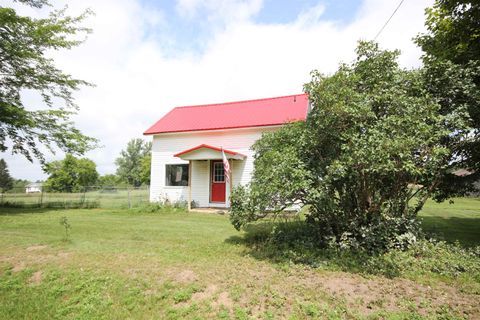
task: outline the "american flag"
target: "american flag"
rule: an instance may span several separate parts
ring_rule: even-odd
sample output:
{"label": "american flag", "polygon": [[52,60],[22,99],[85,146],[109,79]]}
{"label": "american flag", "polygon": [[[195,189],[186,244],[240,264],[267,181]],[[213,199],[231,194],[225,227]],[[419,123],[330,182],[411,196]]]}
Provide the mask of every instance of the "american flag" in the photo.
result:
{"label": "american flag", "polygon": [[224,172],[227,183],[228,182],[230,181],[230,165],[228,159],[227,159],[222,147],[222,155],[224,168]]}

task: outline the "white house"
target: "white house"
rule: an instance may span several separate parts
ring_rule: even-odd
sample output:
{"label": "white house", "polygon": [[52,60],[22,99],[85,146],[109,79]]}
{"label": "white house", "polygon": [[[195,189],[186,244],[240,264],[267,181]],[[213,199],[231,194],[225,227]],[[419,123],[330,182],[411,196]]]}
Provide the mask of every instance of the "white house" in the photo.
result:
{"label": "white house", "polygon": [[31,183],[26,186],[25,191],[27,193],[40,193],[42,190],[42,183]]}
{"label": "white house", "polygon": [[[180,107],[174,108],[147,130],[144,134],[153,136],[152,151],[151,174],[150,201],[155,202],[169,200],[170,202],[185,201],[199,207],[215,207],[228,208],[231,188],[240,184],[245,185],[250,181],[253,168],[253,152],[250,147],[265,132],[276,130],[286,122],[305,121],[309,106],[308,97],[304,94],[298,94],[273,98],[204,105]],[[226,179],[222,159],[222,148],[229,162],[231,170],[230,179]]]}

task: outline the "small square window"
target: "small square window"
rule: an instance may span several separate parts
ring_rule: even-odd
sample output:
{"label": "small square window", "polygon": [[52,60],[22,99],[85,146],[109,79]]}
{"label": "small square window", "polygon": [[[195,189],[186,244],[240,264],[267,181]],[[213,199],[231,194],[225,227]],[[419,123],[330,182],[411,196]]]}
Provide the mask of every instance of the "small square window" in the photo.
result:
{"label": "small square window", "polygon": [[188,164],[175,164],[173,165],[166,165],[166,186],[188,186]]}

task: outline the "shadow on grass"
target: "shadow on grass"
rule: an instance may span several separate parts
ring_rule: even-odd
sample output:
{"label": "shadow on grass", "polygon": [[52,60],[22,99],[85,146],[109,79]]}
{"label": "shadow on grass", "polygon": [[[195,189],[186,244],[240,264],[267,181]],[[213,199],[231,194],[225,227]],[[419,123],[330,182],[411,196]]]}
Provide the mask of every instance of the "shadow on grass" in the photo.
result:
{"label": "shadow on grass", "polygon": [[48,213],[54,211],[62,211],[70,209],[71,208],[55,207],[1,207],[0,205],[0,216],[16,215],[25,214],[39,214]]}
{"label": "shadow on grass", "polygon": [[451,243],[457,242],[464,247],[480,246],[480,218],[466,218],[452,217],[448,218],[427,216],[419,218],[422,222],[422,228],[428,236]]}
{"label": "shadow on grass", "polygon": [[469,249],[456,244],[426,240],[420,240],[408,250],[392,249],[388,252],[373,254],[361,250],[320,247],[315,239],[315,235],[310,226],[303,221],[278,222],[265,222],[252,224],[246,227],[243,236],[233,236],[225,240],[226,243],[245,246],[244,254],[260,260],[282,265],[288,265],[295,264],[328,270],[363,274],[382,275],[391,278],[400,276],[430,273],[454,278],[460,274],[466,273],[475,277],[480,276],[480,266],[477,261],[480,256],[480,247]]}
{"label": "shadow on grass", "polygon": [[313,232],[310,226],[303,221],[294,221],[290,222],[263,222],[248,225],[244,230],[243,236],[232,236],[224,242],[237,245],[240,244],[245,246],[244,254],[259,260],[266,260],[272,263],[279,264],[294,264],[305,265],[310,267],[338,271],[373,274],[382,274],[389,277],[395,277],[401,275],[397,267],[383,260],[381,255],[372,255],[364,252],[351,250],[338,250],[323,248],[317,245],[318,241],[314,240]]}

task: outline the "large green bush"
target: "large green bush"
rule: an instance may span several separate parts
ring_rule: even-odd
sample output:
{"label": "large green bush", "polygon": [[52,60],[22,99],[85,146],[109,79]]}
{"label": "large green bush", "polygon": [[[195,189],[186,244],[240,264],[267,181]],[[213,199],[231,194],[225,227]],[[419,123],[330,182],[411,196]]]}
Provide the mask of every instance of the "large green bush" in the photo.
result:
{"label": "large green bush", "polygon": [[419,229],[416,216],[425,202],[435,191],[447,167],[450,150],[440,142],[449,134],[447,123],[456,120],[454,114],[447,117],[439,113],[439,104],[425,89],[425,78],[421,70],[403,70],[397,63],[398,51],[381,51],[376,43],[361,42],[357,49],[357,58],[353,63],[341,65],[336,73],[330,76],[325,76],[316,71],[312,73],[312,81],[304,86],[313,107],[305,123],[288,124],[278,131],[266,134],[254,145],[255,157],[255,168],[252,181],[248,187],[235,190],[232,196],[232,221],[237,229],[252,221],[265,217],[268,211],[273,215],[299,205],[310,205],[306,220],[317,231],[319,244],[349,248],[361,248],[371,251],[407,246],[416,241]]}

